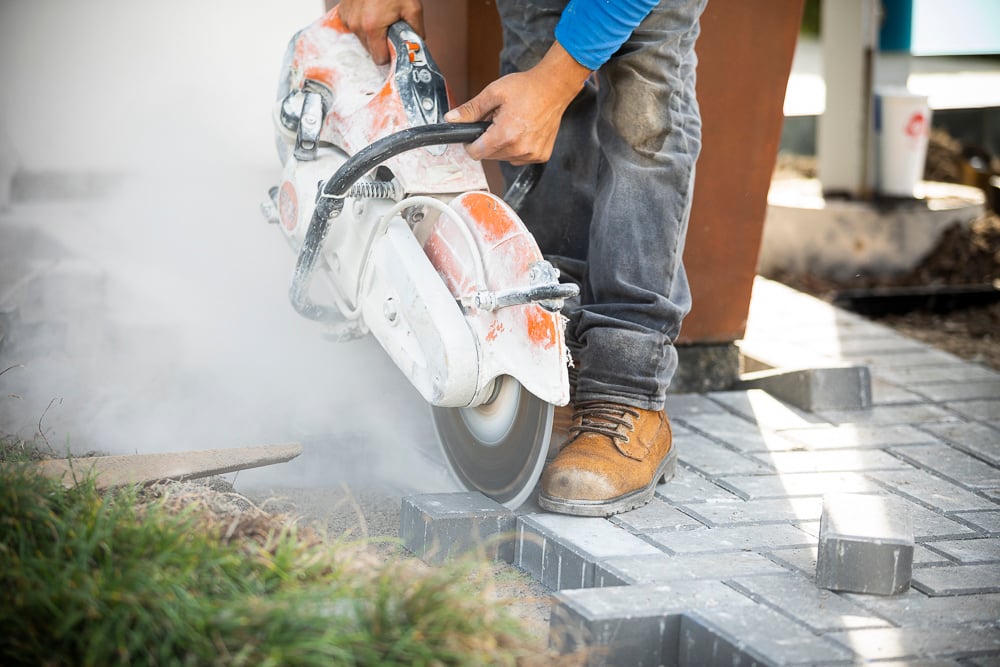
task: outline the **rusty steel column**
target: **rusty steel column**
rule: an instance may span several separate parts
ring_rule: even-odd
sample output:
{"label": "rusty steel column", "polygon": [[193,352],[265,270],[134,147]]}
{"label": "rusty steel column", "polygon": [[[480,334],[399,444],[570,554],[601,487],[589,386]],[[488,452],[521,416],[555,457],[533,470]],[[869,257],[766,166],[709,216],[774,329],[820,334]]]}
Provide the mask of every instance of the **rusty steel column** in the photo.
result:
{"label": "rusty steel column", "polygon": [[783,102],[805,0],[709,0],[701,22],[702,31],[698,43],[697,91],[703,121],[702,150],[698,163],[691,218],[684,256],[693,298],[693,309],[683,324],[678,347],[681,362],[670,391],[680,392],[729,389],[739,377],[740,363],[736,342],[744,335],[765,217],[768,192],[783,123]]}

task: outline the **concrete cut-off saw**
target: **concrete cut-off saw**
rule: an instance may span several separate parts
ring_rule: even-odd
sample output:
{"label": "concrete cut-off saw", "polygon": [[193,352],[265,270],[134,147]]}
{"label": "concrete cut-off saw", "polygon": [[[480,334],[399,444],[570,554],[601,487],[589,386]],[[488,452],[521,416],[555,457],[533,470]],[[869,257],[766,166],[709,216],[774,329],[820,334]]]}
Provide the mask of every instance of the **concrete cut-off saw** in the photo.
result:
{"label": "concrete cut-off saw", "polygon": [[345,27],[336,8],[294,36],[285,55],[274,118],[283,174],[264,206],[265,215],[279,227],[298,256],[288,296],[298,314],[323,324],[333,337],[343,341],[371,334],[432,408],[434,424],[447,461],[460,483],[512,508],[522,504],[531,493],[541,474],[552,432],[553,407],[569,402],[568,360],[561,309],[565,300],[578,294],[578,286],[558,282],[558,271],[547,261],[514,209],[538,176],[532,169],[512,183],[503,199],[490,192],[482,165],[468,156],[462,144],[471,143],[487,129],[488,123],[453,124],[442,121],[451,104],[445,80],[420,36],[402,21],[389,28],[390,64],[378,67],[359,40]]}

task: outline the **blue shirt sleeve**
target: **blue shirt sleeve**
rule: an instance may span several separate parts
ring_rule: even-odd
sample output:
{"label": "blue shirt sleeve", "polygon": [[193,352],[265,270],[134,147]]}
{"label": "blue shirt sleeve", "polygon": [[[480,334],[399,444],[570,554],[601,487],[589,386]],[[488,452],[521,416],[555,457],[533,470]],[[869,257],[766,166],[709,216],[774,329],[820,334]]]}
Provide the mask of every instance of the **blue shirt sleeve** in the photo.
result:
{"label": "blue shirt sleeve", "polygon": [[577,62],[591,70],[596,70],[608,60],[624,43],[635,29],[657,4],[660,0],[570,0],[563,12],[555,30],[555,37]]}

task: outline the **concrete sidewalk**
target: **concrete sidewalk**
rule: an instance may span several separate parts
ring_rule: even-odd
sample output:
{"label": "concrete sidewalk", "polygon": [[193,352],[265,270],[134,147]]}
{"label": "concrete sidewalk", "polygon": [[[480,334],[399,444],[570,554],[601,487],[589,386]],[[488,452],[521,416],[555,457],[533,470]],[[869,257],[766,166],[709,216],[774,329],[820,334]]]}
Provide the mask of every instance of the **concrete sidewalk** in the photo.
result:
{"label": "concrete sidewalk", "polygon": [[[757,390],[669,396],[668,404],[681,461],[676,479],[660,487],[648,507],[608,519],[574,518],[524,509],[517,515],[513,563],[559,593],[552,617],[552,638],[568,650],[583,645],[598,649],[592,664],[647,665],[847,664],[874,661],[926,665],[1000,665],[1000,374],[896,334],[892,330],[775,283],[757,279],[744,350],[777,367],[815,368],[847,363],[868,365],[872,376],[873,406],[863,409],[802,411]],[[911,589],[895,596],[836,593],[814,585],[823,495],[838,492],[878,494],[892,498],[912,519],[915,541]]]}

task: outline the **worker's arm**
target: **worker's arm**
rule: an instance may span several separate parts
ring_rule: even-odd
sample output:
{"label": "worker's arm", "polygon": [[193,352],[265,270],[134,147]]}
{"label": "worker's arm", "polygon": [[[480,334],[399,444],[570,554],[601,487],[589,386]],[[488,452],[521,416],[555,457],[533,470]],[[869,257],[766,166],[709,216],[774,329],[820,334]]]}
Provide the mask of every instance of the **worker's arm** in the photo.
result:
{"label": "worker's arm", "polygon": [[400,19],[406,21],[421,37],[425,37],[423,19],[422,0],[342,0],[339,4],[339,15],[346,26],[360,39],[372,56],[373,60],[381,66],[389,61],[389,52],[387,44],[387,28]]}
{"label": "worker's arm", "polygon": [[501,159],[517,164],[547,161],[551,153],[564,111],[583,86],[591,71],[576,61],[557,40],[536,66],[524,72],[510,74],[493,82],[474,98],[447,113],[445,119],[451,122],[471,122],[490,119],[493,125],[478,139],[466,148],[474,159]]}
{"label": "worker's arm", "polygon": [[445,118],[452,122],[492,121],[491,127],[475,142],[467,147],[470,155],[477,159],[502,159],[517,165],[549,160],[563,114],[592,72],[601,66],[620,48],[659,0],[617,0],[613,3],[602,0],[571,0],[564,10],[555,30],[556,41],[538,64],[525,72],[505,76],[486,87],[479,95],[448,113]]}

